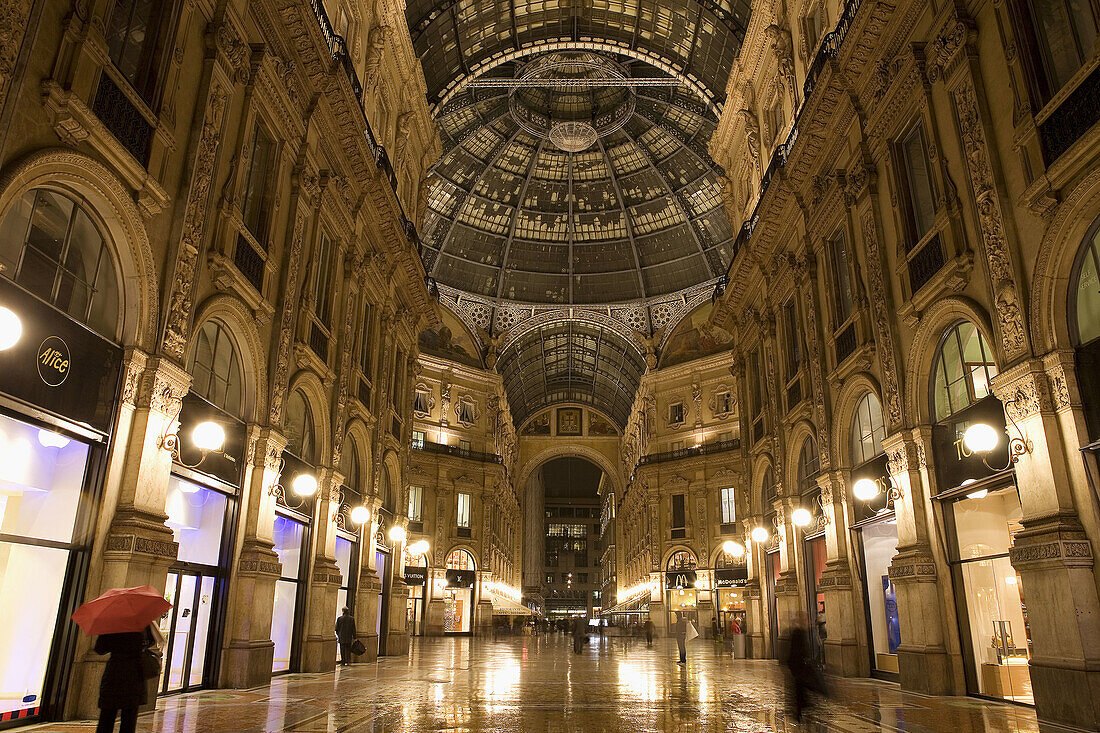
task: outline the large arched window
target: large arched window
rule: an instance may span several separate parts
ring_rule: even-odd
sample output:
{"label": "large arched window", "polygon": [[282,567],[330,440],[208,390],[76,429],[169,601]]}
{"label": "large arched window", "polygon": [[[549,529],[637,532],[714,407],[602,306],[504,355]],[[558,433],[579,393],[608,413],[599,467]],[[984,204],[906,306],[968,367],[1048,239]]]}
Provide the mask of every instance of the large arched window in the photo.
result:
{"label": "large arched window", "polygon": [[697,561],[694,555],[690,551],[684,550],[678,550],[669,557],[666,568],[668,571],[691,570],[697,568]]}
{"label": "large arched window", "polygon": [[193,377],[192,391],[231,414],[238,415],[241,407],[241,372],[236,350],[226,330],[214,321],[207,321],[197,333],[190,370]]}
{"label": "large arched window", "polygon": [[351,437],[347,437],[341,453],[340,471],[344,476],[344,485],[362,494],[363,488],[360,483],[360,460],[357,447]]}
{"label": "large arched window", "polygon": [[991,380],[998,372],[992,353],[978,329],[969,321],[961,321],[946,332],[941,344],[933,370],[934,379],[933,394],[936,421],[940,422],[990,394]]}
{"label": "large arched window", "polygon": [[295,390],[288,398],[286,405],[286,427],[288,440],[287,451],[310,463],[316,463],[315,429],[312,415],[304,395],[299,391]]}
{"label": "large arched window", "polygon": [[881,404],[876,396],[868,392],[859,402],[851,425],[850,444],[850,458],[852,466],[858,466],[883,453],[882,441],[887,436],[882,414]]}
{"label": "large arched window", "polygon": [[777,488],[772,467],[769,465],[764,472],[761,485],[762,507],[763,511],[767,512],[772,510],[772,504],[777,497]]}
{"label": "large arched window", "polygon": [[467,551],[463,549],[455,549],[449,553],[444,564],[447,569],[462,570],[476,570],[476,567],[473,556]]}
{"label": "large arched window", "polygon": [[816,488],[814,478],[820,469],[819,457],[816,442],[813,436],[809,434],[803,442],[799,455],[798,468],[798,484],[800,493],[804,494]]}
{"label": "large arched window", "polygon": [[381,474],[381,485],[379,495],[383,507],[392,512],[394,508],[395,501],[389,467],[383,464]]}
{"label": "large arched window", "polygon": [[1076,354],[1076,374],[1090,439],[1095,440],[1100,434],[1100,219],[1086,237],[1078,257],[1070,290],[1069,317]]}
{"label": "large arched window", "polygon": [[105,240],[84,203],[54,190],[35,189],[28,192],[8,211],[0,225],[0,262],[6,275],[30,292],[47,301],[98,333],[114,340],[118,339],[120,312],[117,273]]}

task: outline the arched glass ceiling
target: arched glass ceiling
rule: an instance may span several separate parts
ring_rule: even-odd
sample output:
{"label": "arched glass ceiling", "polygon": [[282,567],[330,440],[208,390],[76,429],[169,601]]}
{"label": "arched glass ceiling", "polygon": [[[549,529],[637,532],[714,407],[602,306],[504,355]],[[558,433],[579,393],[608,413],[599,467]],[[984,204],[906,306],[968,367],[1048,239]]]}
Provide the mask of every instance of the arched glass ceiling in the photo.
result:
{"label": "arched glass ceiling", "polygon": [[623,49],[629,55],[648,57],[701,89],[711,103],[722,103],[732,64],[738,53],[749,21],[751,6],[750,0],[514,0],[408,0],[405,13],[415,49],[424,67],[429,103],[436,104],[474,71],[491,67],[496,59],[531,47],[555,42]]}
{"label": "arched glass ceiling", "polygon": [[604,411],[624,430],[645,364],[635,347],[616,334],[592,324],[575,321],[558,321],[532,330],[504,351],[498,364],[504,383],[515,424],[520,425],[537,412],[553,404],[572,402],[587,404]]}
{"label": "arched glass ceiling", "polygon": [[[637,301],[679,291],[726,273],[733,233],[721,203],[720,171],[706,151],[716,120],[699,100],[677,87],[637,87],[635,110],[622,128],[602,138],[584,152],[571,154],[525,132],[510,114],[507,89],[467,89],[446,106],[437,119],[446,152],[430,177],[429,207],[421,233],[421,254],[429,274],[442,284],[493,300],[533,303],[590,304]],[[635,76],[658,77],[661,73],[645,63],[619,61]]]}

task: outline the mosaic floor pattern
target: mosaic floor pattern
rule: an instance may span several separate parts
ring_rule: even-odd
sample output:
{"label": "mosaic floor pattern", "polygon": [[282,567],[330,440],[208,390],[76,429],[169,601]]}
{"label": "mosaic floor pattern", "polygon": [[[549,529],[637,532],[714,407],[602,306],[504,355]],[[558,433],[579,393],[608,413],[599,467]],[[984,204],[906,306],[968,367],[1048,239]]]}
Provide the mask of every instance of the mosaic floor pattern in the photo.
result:
{"label": "mosaic floor pattern", "polygon": [[[774,661],[734,661],[709,642],[691,642],[687,666],[676,665],[675,643],[661,639],[648,649],[643,641],[594,640],[581,655],[573,655],[570,639],[559,634],[497,641],[462,638],[415,639],[410,656],[352,666],[333,673],[282,675],[266,687],[249,690],[210,690],[160,699],[156,712],[141,716],[137,729],[143,733],[389,733],[431,731],[478,733],[482,731],[639,733],[643,731],[769,733],[773,731],[832,731],[854,733],[885,731],[972,733],[984,732],[1039,731],[1032,708],[969,698],[934,698],[904,692],[896,685],[869,680],[834,680],[832,694],[799,726],[785,715],[783,676]],[[40,725],[22,729],[39,733],[64,733],[94,729],[90,721]]]}

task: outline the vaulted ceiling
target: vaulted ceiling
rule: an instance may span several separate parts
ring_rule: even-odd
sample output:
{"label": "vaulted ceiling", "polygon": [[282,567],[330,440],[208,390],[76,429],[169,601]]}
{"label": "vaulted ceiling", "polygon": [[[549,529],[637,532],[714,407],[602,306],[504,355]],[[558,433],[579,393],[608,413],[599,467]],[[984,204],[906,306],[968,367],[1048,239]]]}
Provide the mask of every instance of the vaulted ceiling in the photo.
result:
{"label": "vaulted ceiling", "polygon": [[684,306],[728,270],[733,232],[722,205],[721,171],[706,151],[749,20],[750,0],[408,0],[406,15],[444,147],[443,157],[428,176],[427,209],[421,231],[421,255],[428,273],[448,294],[451,305],[470,304],[469,312],[457,312],[474,333],[498,337],[502,325],[507,346],[497,360],[517,425],[541,408],[564,401],[591,404],[625,426],[645,363],[637,332],[649,337],[670,312],[669,297],[680,297]]}

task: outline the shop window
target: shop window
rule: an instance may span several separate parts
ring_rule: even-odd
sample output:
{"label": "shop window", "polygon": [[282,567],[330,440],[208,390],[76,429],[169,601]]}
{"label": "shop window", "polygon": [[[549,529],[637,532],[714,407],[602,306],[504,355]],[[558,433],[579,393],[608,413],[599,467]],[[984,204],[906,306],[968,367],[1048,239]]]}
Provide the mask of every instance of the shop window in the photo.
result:
{"label": "shop window", "polygon": [[273,209],[274,173],[277,166],[277,144],[258,122],[255,126],[242,207],[242,213],[244,224],[264,250],[266,250],[271,214]]}
{"label": "shop window", "polygon": [[720,488],[720,500],[721,524],[731,524],[736,521],[736,514],[735,491],[733,487]]}
{"label": "shop window", "polygon": [[208,401],[233,415],[239,415],[241,406],[241,371],[236,351],[227,331],[214,321],[207,321],[196,335],[196,343],[190,370],[193,377],[191,390]]}
{"label": "shop window", "polygon": [[688,570],[693,570],[697,568],[697,561],[694,555],[690,551],[684,550],[679,550],[670,557],[666,566],[667,571]]}
{"label": "shop window", "polygon": [[286,405],[286,429],[288,441],[287,451],[309,463],[316,463],[315,429],[312,414],[304,395],[296,389],[288,397]]}
{"label": "shop window", "polygon": [[868,392],[859,402],[851,425],[850,438],[850,458],[852,466],[858,466],[885,452],[880,443],[887,437],[881,409],[881,404],[876,396]]}
{"label": "shop window", "polygon": [[154,105],[160,78],[163,74],[164,52],[168,45],[169,20],[174,3],[166,0],[115,0],[107,25],[106,36],[109,56],[113,64],[150,106]]}
{"label": "shop window", "polygon": [[111,340],[117,340],[120,315],[117,273],[105,240],[94,221],[86,204],[61,193],[45,189],[35,189],[24,194],[6,214],[0,227],[0,263],[5,274],[29,292],[49,302],[75,319]]}
{"label": "shop window", "polygon": [[224,522],[228,501],[226,495],[173,475],[170,481],[165,510],[167,517],[165,524],[172,530],[174,539],[179,545],[176,561],[217,567],[220,557]]}
{"label": "shop window", "polygon": [[456,519],[456,526],[459,528],[470,529],[470,514],[471,496],[467,493],[461,492],[457,494]]}
{"label": "shop window", "polygon": [[281,565],[280,578],[276,580],[272,616],[271,637],[274,647],[272,672],[288,671],[290,667],[294,624],[297,608],[298,587],[306,528],[304,524],[285,516],[276,515],[273,535],[274,549]]}
{"label": "shop window", "polygon": [[972,323],[963,321],[949,329],[941,343],[934,369],[934,399],[936,420],[941,421],[975,403],[990,394],[992,378],[998,373],[992,354],[981,333]]}
{"label": "shop window", "polygon": [[475,562],[472,556],[468,551],[460,549],[455,549],[446,557],[445,564],[446,569],[463,570],[476,570]]}
{"label": "shop window", "polygon": [[423,491],[422,487],[414,485],[410,485],[409,490],[408,513],[408,517],[411,522],[422,522],[422,503]]}
{"label": "shop window", "polygon": [[1094,3],[1077,0],[1023,0],[1015,5],[1017,10],[1023,17],[1020,30],[1033,49],[1032,64],[1033,82],[1037,88],[1040,106],[1048,101],[1069,82],[1093,54],[1100,25],[1100,12]]}
{"label": "shop window", "polygon": [[335,559],[341,578],[341,584],[338,590],[334,622],[341,614],[344,607],[352,608],[354,604],[354,594],[349,594],[352,576],[352,566],[355,543],[341,536],[336,536],[335,541]]}
{"label": "shop window", "polygon": [[807,436],[803,442],[800,451],[798,465],[798,482],[800,494],[804,495],[818,488],[815,479],[820,470],[819,456],[816,441],[813,436]]}

